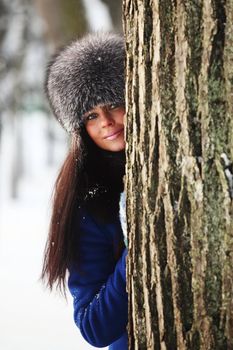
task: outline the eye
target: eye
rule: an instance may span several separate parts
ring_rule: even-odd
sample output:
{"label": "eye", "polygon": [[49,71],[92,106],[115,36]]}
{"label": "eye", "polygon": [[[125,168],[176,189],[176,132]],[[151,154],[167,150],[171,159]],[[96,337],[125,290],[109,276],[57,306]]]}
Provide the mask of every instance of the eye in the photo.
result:
{"label": "eye", "polygon": [[88,122],[89,121],[93,120],[97,118],[97,114],[93,113],[90,114],[84,117],[84,123]]}

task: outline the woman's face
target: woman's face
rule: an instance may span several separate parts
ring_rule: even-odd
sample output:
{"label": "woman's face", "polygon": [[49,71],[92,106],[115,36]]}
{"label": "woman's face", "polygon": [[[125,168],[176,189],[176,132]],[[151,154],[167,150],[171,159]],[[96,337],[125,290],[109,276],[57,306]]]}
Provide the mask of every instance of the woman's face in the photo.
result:
{"label": "woman's face", "polygon": [[123,106],[109,105],[104,106],[99,106],[86,113],[83,117],[85,127],[88,134],[95,144],[102,149],[109,151],[116,152],[123,150],[125,148],[124,133],[124,123],[125,109]]}

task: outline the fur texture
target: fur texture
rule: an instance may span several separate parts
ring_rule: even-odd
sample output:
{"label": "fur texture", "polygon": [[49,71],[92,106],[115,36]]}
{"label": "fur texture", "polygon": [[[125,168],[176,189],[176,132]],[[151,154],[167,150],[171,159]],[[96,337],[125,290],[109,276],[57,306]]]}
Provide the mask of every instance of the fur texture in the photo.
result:
{"label": "fur texture", "polygon": [[124,104],[124,63],[125,55],[124,40],[120,35],[105,33],[97,33],[95,34],[90,34],[79,40],[75,41],[55,55],[48,66],[45,85],[47,96],[54,114],[63,127],[70,133],[79,129],[82,121],[82,115],[98,105],[113,104]]}
{"label": "fur texture", "polygon": [[127,247],[128,246],[127,231],[127,227],[126,210],[126,197],[125,192],[122,192],[120,197],[120,201],[119,208],[120,206],[119,216],[123,233],[125,246]]}

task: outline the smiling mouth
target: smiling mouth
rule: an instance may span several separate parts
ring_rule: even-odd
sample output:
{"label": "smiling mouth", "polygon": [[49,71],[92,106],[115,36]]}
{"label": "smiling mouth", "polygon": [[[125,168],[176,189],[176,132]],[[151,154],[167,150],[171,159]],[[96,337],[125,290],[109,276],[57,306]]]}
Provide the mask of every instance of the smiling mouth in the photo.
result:
{"label": "smiling mouth", "polygon": [[106,140],[111,140],[109,141],[114,140],[124,131],[123,127],[122,129],[109,135],[103,138]]}

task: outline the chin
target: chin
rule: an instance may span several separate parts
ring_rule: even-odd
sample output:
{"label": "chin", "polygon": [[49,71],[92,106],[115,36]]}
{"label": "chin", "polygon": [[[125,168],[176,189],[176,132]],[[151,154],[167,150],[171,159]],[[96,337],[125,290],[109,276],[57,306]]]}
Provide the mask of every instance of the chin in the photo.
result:
{"label": "chin", "polygon": [[106,146],[105,150],[107,151],[114,152],[119,152],[124,150],[125,149],[125,145],[124,147],[109,147],[107,148]]}
{"label": "chin", "polygon": [[114,146],[114,144],[106,146],[105,149],[105,150],[113,152],[119,152],[125,149],[125,143],[120,143],[122,144],[115,144]]}
{"label": "chin", "polygon": [[124,146],[123,148],[119,148],[110,150],[110,151],[115,152],[119,152],[124,150],[125,148]]}

